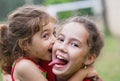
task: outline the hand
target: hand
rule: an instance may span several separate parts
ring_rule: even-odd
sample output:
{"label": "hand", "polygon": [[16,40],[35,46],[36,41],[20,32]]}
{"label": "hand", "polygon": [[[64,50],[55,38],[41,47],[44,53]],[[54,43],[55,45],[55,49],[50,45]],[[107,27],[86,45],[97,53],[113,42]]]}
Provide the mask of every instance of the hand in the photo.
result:
{"label": "hand", "polygon": [[[79,71],[74,74],[68,81],[83,81],[85,78],[89,77],[94,79],[97,79],[96,81],[99,81],[100,79],[96,70],[95,70],[94,66],[91,65],[90,66],[87,66],[87,68],[80,69]],[[94,80],[95,81],[95,80]]]}
{"label": "hand", "polygon": [[90,79],[92,81],[102,81],[99,76],[96,70],[93,66],[88,66],[86,70],[88,71],[87,76],[86,77]]}
{"label": "hand", "polygon": [[10,74],[2,73],[2,81],[12,81],[11,76]]}

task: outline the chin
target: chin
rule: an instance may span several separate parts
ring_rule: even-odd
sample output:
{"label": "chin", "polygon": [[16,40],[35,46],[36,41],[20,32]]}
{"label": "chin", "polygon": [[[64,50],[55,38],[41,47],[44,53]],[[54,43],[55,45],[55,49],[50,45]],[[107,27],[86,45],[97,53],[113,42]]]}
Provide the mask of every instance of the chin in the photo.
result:
{"label": "chin", "polygon": [[51,61],[52,59],[51,58],[47,58],[46,61]]}
{"label": "chin", "polygon": [[43,59],[41,60],[47,61],[51,61],[52,59],[50,57],[46,57]]}
{"label": "chin", "polygon": [[71,74],[69,70],[68,71],[69,68],[67,66],[63,68],[59,67],[61,68],[55,68],[55,65],[52,70],[55,75],[62,77],[66,77],[66,79],[69,75],[70,74]]}
{"label": "chin", "polygon": [[46,57],[46,61],[51,61],[52,60],[52,56],[50,55]]}
{"label": "chin", "polygon": [[62,71],[54,69],[52,69],[53,73],[58,77],[60,78],[58,79],[62,78],[61,79],[66,81],[73,75],[68,71]]}

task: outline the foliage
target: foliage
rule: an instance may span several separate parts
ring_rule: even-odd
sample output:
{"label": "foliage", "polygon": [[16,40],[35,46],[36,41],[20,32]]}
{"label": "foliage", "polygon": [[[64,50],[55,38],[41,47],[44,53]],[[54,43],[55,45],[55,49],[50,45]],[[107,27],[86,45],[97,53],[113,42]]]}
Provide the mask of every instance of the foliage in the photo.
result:
{"label": "foliage", "polygon": [[[50,5],[50,4],[58,4],[59,3],[60,4],[60,3],[66,3],[66,2],[70,2],[74,0],[45,0],[45,2],[44,2],[45,5]],[[74,1],[75,1],[75,0]]]}
{"label": "foliage", "polygon": [[8,13],[11,13],[9,12],[15,9],[15,8],[20,6],[24,4],[24,0],[0,0],[0,9],[1,7],[0,12],[0,20],[3,20],[7,17]]}
{"label": "foliage", "polygon": [[[1,7],[0,12],[0,21],[2,21],[6,20],[8,14],[13,10],[20,6],[24,5],[25,4],[25,0],[11,0],[13,1],[9,0],[0,0],[0,9]],[[74,11],[70,11],[62,12],[58,13],[59,18],[62,19],[69,18],[67,17],[73,16],[77,14],[78,15],[82,15],[80,14],[84,15],[83,14],[91,15],[91,9],[89,8],[87,9],[78,10]],[[42,4],[47,5],[58,4],[62,3],[73,2],[73,0],[37,0],[33,0],[34,2],[34,4]],[[74,0],[75,1],[81,1],[79,0]],[[77,13],[73,13],[76,12],[77,11]]]}
{"label": "foliage", "polygon": [[72,16],[81,15],[90,15],[88,16],[93,15],[92,10],[91,12],[91,8],[87,8],[85,9],[81,9],[72,11],[60,12],[57,14],[60,20],[68,18]]}
{"label": "foliage", "polygon": [[[79,15],[93,15],[92,10],[91,12],[91,8],[87,8],[85,9],[81,9],[72,11],[68,11],[60,12],[57,14],[59,19],[61,20],[62,18],[62,20],[72,16]],[[71,0],[45,0],[44,4],[47,5],[57,4],[70,2],[79,1],[81,0],[73,0],[75,1]]]}
{"label": "foliage", "polygon": [[44,4],[44,1],[46,0],[33,0],[34,2],[34,4]]}

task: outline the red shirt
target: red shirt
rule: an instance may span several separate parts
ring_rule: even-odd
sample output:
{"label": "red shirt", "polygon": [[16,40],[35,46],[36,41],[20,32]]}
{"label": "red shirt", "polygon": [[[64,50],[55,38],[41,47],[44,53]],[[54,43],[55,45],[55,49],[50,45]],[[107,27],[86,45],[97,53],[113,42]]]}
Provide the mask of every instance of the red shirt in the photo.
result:
{"label": "red shirt", "polygon": [[36,64],[39,68],[42,72],[43,71],[44,74],[45,72],[47,80],[50,81],[55,81],[55,76],[52,71],[52,67],[48,66],[48,63],[50,62],[46,61],[41,61],[40,64],[38,64],[35,62],[30,58],[24,57],[25,58],[21,58],[21,59],[16,61],[13,66],[11,71],[11,75],[12,81],[16,81],[15,80],[13,76],[14,69],[16,65],[20,60],[25,59],[29,60]]}
{"label": "red shirt", "polygon": [[41,61],[40,64],[41,67],[45,69],[47,73],[47,77],[46,77],[48,81],[55,81],[55,76],[52,71],[52,67],[48,65],[50,63],[47,61]]}

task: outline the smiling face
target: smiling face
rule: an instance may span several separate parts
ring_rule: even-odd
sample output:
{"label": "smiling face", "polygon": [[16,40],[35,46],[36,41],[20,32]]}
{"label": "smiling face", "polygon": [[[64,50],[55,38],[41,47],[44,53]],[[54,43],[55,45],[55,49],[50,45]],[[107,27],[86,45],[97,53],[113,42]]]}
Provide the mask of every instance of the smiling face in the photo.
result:
{"label": "smiling face", "polygon": [[81,68],[83,67],[83,63],[84,65],[86,61],[86,57],[88,56],[89,47],[88,49],[87,40],[89,35],[87,31],[83,26],[83,25],[76,22],[70,22],[72,23],[65,24],[63,27],[63,28],[58,36],[57,40],[54,45],[53,48],[53,60],[49,65],[53,66],[53,69],[52,69],[54,73],[58,76],[68,77],[68,78]]}
{"label": "smiling face", "polygon": [[50,61],[51,60],[52,52],[52,47],[56,38],[55,37],[55,28],[54,23],[50,23],[44,27],[43,28],[43,29],[35,34],[32,38],[32,43],[30,44],[28,48],[29,50],[29,56],[33,58],[34,56],[34,58],[38,58],[42,60]]}

